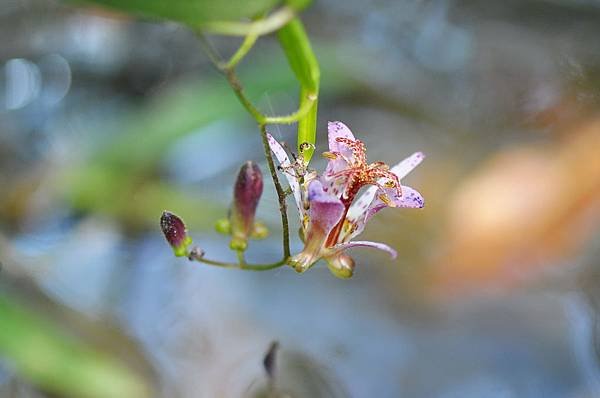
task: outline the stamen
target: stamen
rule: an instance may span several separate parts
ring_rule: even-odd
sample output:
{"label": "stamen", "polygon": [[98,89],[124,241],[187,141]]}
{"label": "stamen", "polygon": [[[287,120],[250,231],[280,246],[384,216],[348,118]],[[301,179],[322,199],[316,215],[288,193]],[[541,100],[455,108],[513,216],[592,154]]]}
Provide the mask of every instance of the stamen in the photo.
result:
{"label": "stamen", "polygon": [[327,151],[322,153],[322,156],[328,159],[333,160],[337,159],[337,154],[330,152]]}
{"label": "stamen", "polygon": [[389,207],[396,207],[396,204],[386,195],[384,194],[382,194],[377,197]]}

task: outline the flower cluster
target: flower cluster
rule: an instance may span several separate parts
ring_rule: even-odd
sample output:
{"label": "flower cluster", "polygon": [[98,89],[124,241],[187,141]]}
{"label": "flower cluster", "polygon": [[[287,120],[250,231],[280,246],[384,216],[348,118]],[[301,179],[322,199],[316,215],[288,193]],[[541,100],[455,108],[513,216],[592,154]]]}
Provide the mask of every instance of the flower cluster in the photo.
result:
{"label": "flower cluster", "polygon": [[[364,229],[366,224],[374,214],[386,207],[419,208],[424,207],[424,200],[418,192],[410,187],[401,185],[401,180],[425,158],[421,152],[415,153],[391,168],[383,162],[367,163],[366,148],[363,142],[355,138],[349,128],[340,122],[329,122],[328,127],[329,151],[323,154],[328,160],[325,172],[320,176],[314,172],[309,172],[302,156],[292,162],[283,148],[272,136],[268,136],[270,148],[277,158],[290,186],[300,216],[301,236],[304,242],[304,249],[290,259],[288,263],[298,272],[304,272],[320,259],[325,259],[330,270],[337,277],[346,278],[352,276],[354,269],[354,260],[345,253],[346,249],[359,246],[376,248],[388,252],[394,259],[397,254],[395,250],[382,243],[366,241],[353,241]],[[360,193],[362,187],[369,188]]]}

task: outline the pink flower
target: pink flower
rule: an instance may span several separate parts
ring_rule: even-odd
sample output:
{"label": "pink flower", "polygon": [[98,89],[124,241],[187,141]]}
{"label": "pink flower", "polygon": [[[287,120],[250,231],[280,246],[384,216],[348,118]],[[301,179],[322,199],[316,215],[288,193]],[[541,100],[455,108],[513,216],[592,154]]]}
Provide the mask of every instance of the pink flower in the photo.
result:
{"label": "pink flower", "polygon": [[[304,272],[320,259],[326,260],[330,271],[338,277],[345,278],[352,276],[354,268],[354,260],[343,252],[349,248],[359,246],[376,248],[388,252],[394,259],[397,254],[395,250],[382,243],[352,240],[364,230],[366,224],[374,214],[386,207],[421,208],[425,205],[422,196],[414,189],[401,185],[400,180],[419,164],[425,158],[421,152],[415,153],[391,168],[382,162],[367,163],[366,148],[362,141],[355,139],[351,131],[342,122],[330,122],[328,126],[329,151],[323,155],[330,160],[322,176],[305,172],[306,165],[292,164],[283,148],[273,137],[269,136],[270,147],[279,161],[292,191],[301,219],[301,233],[305,246],[302,251],[291,258],[290,264],[297,272]],[[364,186],[369,186],[362,194],[357,195]]]}

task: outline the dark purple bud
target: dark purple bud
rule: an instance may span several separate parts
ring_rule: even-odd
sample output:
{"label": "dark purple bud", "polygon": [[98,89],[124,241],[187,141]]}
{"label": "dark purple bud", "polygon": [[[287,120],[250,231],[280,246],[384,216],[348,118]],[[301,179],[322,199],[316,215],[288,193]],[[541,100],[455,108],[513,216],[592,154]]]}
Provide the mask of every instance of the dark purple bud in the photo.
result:
{"label": "dark purple bud", "polygon": [[230,216],[232,239],[230,246],[235,250],[245,250],[247,244],[247,240],[253,229],[255,214],[263,189],[263,176],[257,164],[251,161],[247,161],[241,168],[238,174],[234,189],[234,198]]}
{"label": "dark purple bud", "polygon": [[263,359],[263,366],[269,378],[273,379],[274,375],[276,366],[276,360],[277,352],[279,347],[279,343],[277,341],[273,341],[270,345],[268,350]]}
{"label": "dark purple bud", "polygon": [[164,211],[161,217],[160,222],[162,231],[166,239],[173,249],[174,252],[177,257],[187,256],[187,248],[192,242],[191,238],[187,235],[187,230],[183,220],[176,215],[168,211]]}

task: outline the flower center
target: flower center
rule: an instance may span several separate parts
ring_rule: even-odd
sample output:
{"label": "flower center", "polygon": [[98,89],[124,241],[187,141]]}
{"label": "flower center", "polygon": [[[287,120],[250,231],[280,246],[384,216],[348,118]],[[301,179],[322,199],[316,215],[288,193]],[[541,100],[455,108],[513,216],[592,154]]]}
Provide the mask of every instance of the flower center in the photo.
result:
{"label": "flower center", "polygon": [[[401,196],[401,188],[399,180],[397,176],[389,170],[389,166],[383,162],[375,162],[368,165],[366,155],[366,148],[363,142],[359,140],[354,140],[343,137],[337,137],[336,142],[341,143],[348,147],[352,152],[352,157],[349,159],[339,152],[333,152],[329,154],[342,159],[346,162],[347,167],[340,171],[330,174],[329,178],[344,180],[343,184],[344,188],[340,199],[345,206],[345,210],[343,216],[338,223],[331,231],[326,241],[325,247],[330,247],[338,243],[338,239],[343,227],[347,213],[355,197],[362,187],[366,185],[375,185],[385,192],[385,189],[395,188],[397,196]],[[392,203],[385,193],[380,196],[383,201],[387,203]],[[387,179],[384,183],[378,182],[382,179]]]}

